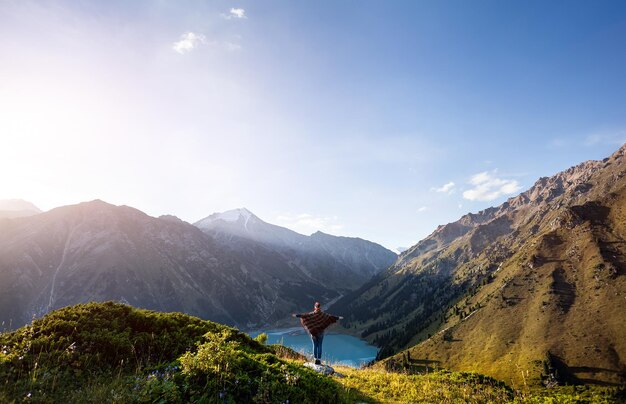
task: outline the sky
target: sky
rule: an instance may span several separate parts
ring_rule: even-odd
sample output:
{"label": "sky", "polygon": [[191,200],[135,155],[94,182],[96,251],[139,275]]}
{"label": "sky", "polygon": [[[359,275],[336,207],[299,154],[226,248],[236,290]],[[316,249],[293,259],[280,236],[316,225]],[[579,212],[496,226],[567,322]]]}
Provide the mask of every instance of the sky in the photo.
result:
{"label": "sky", "polygon": [[390,248],[411,246],[442,225],[502,202],[530,187],[539,177],[549,176],[586,160],[606,158],[626,141],[626,8],[624,1],[210,1],[52,1],[0,0],[0,199],[22,198],[44,210],[95,199],[134,207],[154,216],[172,214],[192,223],[214,213],[244,206],[264,220],[307,234],[317,231],[369,239]]}

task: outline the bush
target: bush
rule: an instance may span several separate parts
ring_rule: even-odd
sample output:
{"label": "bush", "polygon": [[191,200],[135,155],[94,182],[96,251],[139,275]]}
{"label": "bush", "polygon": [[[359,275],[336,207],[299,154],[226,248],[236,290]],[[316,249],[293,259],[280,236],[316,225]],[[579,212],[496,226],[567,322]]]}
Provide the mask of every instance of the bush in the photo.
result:
{"label": "bush", "polygon": [[235,338],[235,334],[230,330],[225,330],[219,333],[206,333],[204,340],[196,352],[188,352],[181,357],[182,372],[187,378],[186,382],[190,389],[188,398],[192,401],[212,400],[218,397],[236,402],[283,402],[287,400],[294,402],[337,402],[338,388],[330,379],[323,377],[308,369],[288,361],[282,360],[272,353],[267,352],[262,345],[244,345]]}
{"label": "bush", "polygon": [[261,333],[255,337],[254,340],[258,342],[262,345],[264,345],[267,343],[268,337],[266,333]]}

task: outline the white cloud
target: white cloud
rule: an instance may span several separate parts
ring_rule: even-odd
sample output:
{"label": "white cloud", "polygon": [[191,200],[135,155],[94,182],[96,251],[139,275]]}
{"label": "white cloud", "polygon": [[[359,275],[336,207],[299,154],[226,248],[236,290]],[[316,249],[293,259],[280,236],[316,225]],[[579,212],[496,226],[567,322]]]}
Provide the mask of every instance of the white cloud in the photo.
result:
{"label": "white cloud", "polygon": [[243,47],[239,44],[231,42],[224,42],[223,45],[224,48],[229,51],[233,52],[240,51],[242,48]]}
{"label": "white cloud", "polygon": [[222,18],[229,20],[232,19],[247,19],[247,17],[245,14],[245,10],[242,8],[231,8],[228,14],[221,14]]}
{"label": "white cloud", "polygon": [[512,194],[520,190],[522,188],[516,180],[503,179],[496,176],[497,172],[496,170],[489,172],[482,172],[472,176],[469,183],[474,187],[463,192],[463,198],[474,201],[489,201],[494,200],[504,195]]}
{"label": "white cloud", "polygon": [[626,142],[626,129],[621,131],[610,133],[597,133],[587,136],[584,143],[587,146],[593,146],[598,144],[613,145],[620,146]]}
{"label": "white cloud", "polygon": [[310,234],[319,231],[330,233],[335,233],[342,230],[345,227],[339,223],[337,216],[326,217],[320,216],[316,216],[306,213],[301,214],[283,214],[276,217],[276,221],[278,225],[289,228],[295,231],[305,234]]}
{"label": "white cloud", "polygon": [[418,209],[417,211],[421,213],[422,212],[426,211],[428,208],[425,206],[423,206],[419,208]]}
{"label": "white cloud", "polygon": [[453,182],[449,182],[438,188],[431,188],[431,190],[437,192],[442,193],[453,194],[455,191],[454,186],[455,188],[455,183]]}
{"label": "white cloud", "polygon": [[230,52],[236,52],[241,50],[242,46],[238,43],[227,41],[209,40],[202,34],[197,34],[192,32],[187,32],[181,36],[179,41],[175,42],[171,48],[182,55],[195,49],[201,44],[212,49],[229,51]]}
{"label": "white cloud", "polygon": [[245,15],[245,10],[241,8],[231,8],[230,10],[230,14],[236,18],[240,18],[240,19],[244,18],[248,18]]}
{"label": "white cloud", "polygon": [[550,149],[557,149],[565,147],[570,145],[570,141],[566,139],[560,138],[555,138],[550,141],[547,146]]}
{"label": "white cloud", "polygon": [[206,42],[206,39],[204,35],[191,32],[187,32],[181,36],[179,41],[175,42],[172,47],[173,50],[181,54],[189,52],[196,48],[198,45]]}

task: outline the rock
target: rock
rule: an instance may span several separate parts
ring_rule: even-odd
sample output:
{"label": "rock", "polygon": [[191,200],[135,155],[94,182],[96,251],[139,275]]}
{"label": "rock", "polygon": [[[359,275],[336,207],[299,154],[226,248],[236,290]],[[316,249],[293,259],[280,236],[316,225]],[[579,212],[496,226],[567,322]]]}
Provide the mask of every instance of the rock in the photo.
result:
{"label": "rock", "polygon": [[318,365],[312,362],[307,362],[303,364],[305,365],[304,366],[309,368],[315,371],[316,372],[326,375],[333,375],[335,372],[333,368],[327,365]]}

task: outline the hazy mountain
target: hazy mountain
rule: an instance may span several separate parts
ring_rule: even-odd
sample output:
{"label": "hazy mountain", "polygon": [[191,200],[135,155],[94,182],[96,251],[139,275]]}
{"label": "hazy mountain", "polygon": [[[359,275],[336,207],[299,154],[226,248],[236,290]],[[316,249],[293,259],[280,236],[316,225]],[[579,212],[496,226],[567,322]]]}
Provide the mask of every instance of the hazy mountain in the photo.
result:
{"label": "hazy mountain", "polygon": [[[288,317],[290,313],[309,309],[314,300],[329,302],[349,287],[339,282],[344,279],[345,266],[337,260],[320,265],[330,254],[316,260],[320,267],[310,267],[256,241],[234,236],[227,238],[208,235],[196,227],[173,216],[151,217],[131,207],[110,205],[100,200],[59,208],[34,216],[0,220],[0,319],[6,326],[16,327],[55,308],[82,302],[112,300],[125,302],[134,306],[164,311],[180,311],[228,324],[244,327],[263,326]],[[334,251],[335,255],[343,255],[343,262],[360,261],[353,256],[363,253],[367,262],[369,250],[360,250],[362,242],[338,237],[344,247],[331,246],[328,237],[320,236],[320,248]],[[341,252],[351,244],[356,243],[354,252]],[[366,272],[370,267],[353,267]]]}
{"label": "hazy mountain", "polygon": [[339,237],[326,234],[318,231],[310,236],[306,236],[285,228],[264,222],[245,208],[210,215],[194,224],[206,233],[232,245],[236,245],[238,240],[254,241],[279,254],[296,269],[306,274],[330,289],[342,292],[357,288],[374,275],[385,269],[396,260],[396,254],[377,244],[359,238]]}
{"label": "hazy mountain", "polygon": [[266,223],[245,208],[241,208],[219,213],[215,213],[195,223],[195,226],[208,233],[222,234],[226,236],[236,236],[260,242],[271,245],[281,245],[294,246],[304,243],[307,237],[285,228]]}
{"label": "hazy mountain", "polygon": [[19,199],[9,199],[5,200],[0,200],[0,218],[12,218],[30,216],[41,213],[41,210],[31,203],[27,201]]}
{"label": "hazy mountain", "polygon": [[[548,178],[541,178],[527,191],[497,207],[464,216],[458,221],[439,227],[429,236],[402,254],[394,265],[358,290],[337,303],[336,309],[347,313],[347,325],[365,330],[362,335],[382,345],[382,357],[410,346],[413,363],[433,363],[453,369],[473,370],[520,383],[532,380],[538,382],[556,369],[559,378],[601,383],[617,383],[626,380],[626,328],[624,320],[626,307],[626,144],[610,157],[601,161],[588,161]],[[401,363],[401,355],[387,363]]]}

